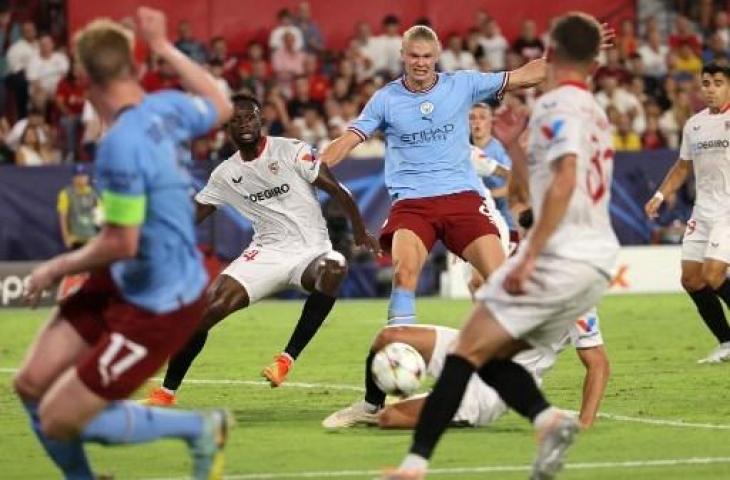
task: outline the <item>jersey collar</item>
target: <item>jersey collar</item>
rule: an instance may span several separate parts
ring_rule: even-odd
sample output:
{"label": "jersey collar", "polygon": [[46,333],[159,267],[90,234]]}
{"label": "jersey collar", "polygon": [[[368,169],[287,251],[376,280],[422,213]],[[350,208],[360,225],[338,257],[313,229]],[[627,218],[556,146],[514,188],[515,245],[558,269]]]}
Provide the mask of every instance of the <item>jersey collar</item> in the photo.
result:
{"label": "jersey collar", "polygon": [[718,113],[721,114],[723,114],[729,111],[730,111],[730,102],[728,103],[727,103],[720,109]]}
{"label": "jersey collar", "polygon": [[589,88],[586,82],[574,80],[566,80],[559,82],[558,86],[574,86],[574,87],[588,91],[590,89]]}
{"label": "jersey collar", "polygon": [[431,85],[426,88],[421,90],[417,90],[413,89],[407,84],[405,74],[401,78],[401,82],[404,88],[408,91],[412,93],[421,94],[426,93],[432,90],[437,84],[439,82],[440,76],[437,72],[436,75],[436,79]]}

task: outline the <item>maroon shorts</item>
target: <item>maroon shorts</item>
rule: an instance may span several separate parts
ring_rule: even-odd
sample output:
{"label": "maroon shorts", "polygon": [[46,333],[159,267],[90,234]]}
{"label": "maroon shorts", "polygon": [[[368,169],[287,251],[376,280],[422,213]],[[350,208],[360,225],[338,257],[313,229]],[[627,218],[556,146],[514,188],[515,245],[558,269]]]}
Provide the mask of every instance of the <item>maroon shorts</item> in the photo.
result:
{"label": "maroon shorts", "polygon": [[194,302],[169,313],[158,314],[131,304],[122,298],[107,271],[92,274],[84,284],[60,303],[60,313],[92,348],[77,361],[76,367],[79,377],[88,388],[101,397],[110,400],[124,399],[137,389],[161,367],[171,355],[181,348],[198,327],[205,306],[204,295]]}
{"label": "maroon shorts", "polygon": [[499,236],[498,229],[482,197],[475,192],[461,192],[453,194],[426,198],[400,200],[394,204],[381,232],[380,243],[384,251],[390,252],[394,233],[400,229],[412,230],[421,240],[429,252],[436,241],[440,239],[450,251],[460,256],[468,245],[479,237],[492,234]]}

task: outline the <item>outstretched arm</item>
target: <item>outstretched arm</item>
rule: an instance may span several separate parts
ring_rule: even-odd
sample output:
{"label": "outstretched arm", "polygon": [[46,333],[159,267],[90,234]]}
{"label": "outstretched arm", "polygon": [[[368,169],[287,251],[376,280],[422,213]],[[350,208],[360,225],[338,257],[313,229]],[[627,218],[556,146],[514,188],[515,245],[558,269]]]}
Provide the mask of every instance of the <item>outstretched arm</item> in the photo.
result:
{"label": "outstretched arm", "polygon": [[330,167],[333,167],[339,163],[362,141],[361,137],[352,131],[349,130],[329,144],[320,155],[320,159],[322,163]]}
{"label": "outstretched arm", "polygon": [[610,367],[608,358],[605,349],[602,345],[596,347],[581,349],[576,349],[578,356],[586,369],[583,387],[583,392],[582,403],[579,418],[581,426],[585,428],[592,426],[596,418],[598,411],[608,380],[610,373]]}
{"label": "outstretched arm", "polygon": [[368,232],[357,206],[349,190],[334,177],[325,163],[320,164],[318,176],[313,183],[316,187],[321,189],[336,199],[339,204],[343,207],[352,225],[356,245],[366,247],[378,254],[380,251],[379,242]]}

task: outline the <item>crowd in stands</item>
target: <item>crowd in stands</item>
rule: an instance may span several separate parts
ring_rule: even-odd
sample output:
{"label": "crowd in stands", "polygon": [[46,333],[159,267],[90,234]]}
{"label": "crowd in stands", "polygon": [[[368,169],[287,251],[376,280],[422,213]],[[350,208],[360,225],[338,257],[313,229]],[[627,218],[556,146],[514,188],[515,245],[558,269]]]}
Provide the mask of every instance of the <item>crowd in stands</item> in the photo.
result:
{"label": "crowd in stands", "polygon": [[[198,62],[206,65],[226,94],[243,92],[256,96],[262,103],[266,134],[297,137],[320,149],[339,136],[380,86],[400,75],[401,34],[406,27],[396,16],[386,15],[376,30],[368,22],[355,23],[351,40],[345,49],[337,51],[328,48],[326,33],[319,27],[308,2],[301,2],[293,11],[281,9],[267,42],[251,41],[243,52],[231,52],[224,37],[214,37],[208,41],[194,37],[189,21],[180,21],[175,31],[177,47]],[[598,102],[605,108],[613,128],[616,151],[678,148],[682,128],[688,117],[701,108],[698,74],[704,61],[730,62],[730,24],[726,9],[694,11],[694,18],[676,12],[671,26],[662,24],[652,17],[638,21],[626,20],[617,25],[615,47],[604,52],[592,82]],[[94,144],[104,130],[85,96],[85,87],[68,49],[62,19],[41,31],[32,19],[20,20],[13,9],[0,4],[0,47],[4,54],[0,63],[0,106],[4,114],[0,122],[0,162],[31,166],[93,160]],[[504,38],[497,19],[481,11],[467,32],[442,32],[443,51],[439,66],[442,71],[469,69],[488,71],[513,69],[545,53],[548,37],[531,19],[524,20],[518,38]],[[164,61],[151,57],[143,44],[137,44],[134,51],[143,87],[150,92],[166,88],[181,88],[173,71]],[[225,132],[219,131],[193,143],[193,159],[204,161],[217,158],[227,142]],[[500,109],[524,115],[540,91],[535,90],[507,96]],[[383,156],[384,142],[376,136],[360,145],[352,154],[361,157]],[[133,18],[120,19],[122,24],[133,30]]]}

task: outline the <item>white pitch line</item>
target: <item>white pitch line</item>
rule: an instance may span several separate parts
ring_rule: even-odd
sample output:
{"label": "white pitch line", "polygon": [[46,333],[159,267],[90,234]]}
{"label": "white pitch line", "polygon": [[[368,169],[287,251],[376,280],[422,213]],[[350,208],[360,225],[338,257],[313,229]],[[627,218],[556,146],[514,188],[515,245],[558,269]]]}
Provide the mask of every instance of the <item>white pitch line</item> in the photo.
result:
{"label": "white pitch line", "polygon": [[[730,425],[726,424],[702,423],[689,422],[679,419],[666,419],[646,417],[635,417],[604,412],[599,412],[597,416],[611,420],[638,423],[652,425],[685,428],[710,429],[715,430],[730,430]],[[335,390],[363,392],[364,388],[355,385],[337,384],[304,383],[300,382],[286,382],[281,387],[308,389]],[[186,379],[185,383],[189,384],[210,385],[240,385],[264,387],[271,385],[265,381],[218,379]],[[0,368],[0,374],[12,374],[18,371],[16,368]],[[161,382],[162,378],[156,377],[151,380]]]}
{"label": "white pitch line", "polygon": [[[583,470],[606,469],[669,467],[691,465],[730,464],[730,457],[693,457],[689,458],[649,460],[638,460],[614,462],[601,462],[571,463],[566,465],[566,470]],[[223,476],[227,480],[273,480],[307,478],[371,477],[383,473],[379,470],[341,470],[339,471],[319,471],[280,473],[258,473]],[[429,469],[429,476],[492,473],[500,473],[529,471],[531,467],[527,465],[498,465],[494,466]],[[157,478],[149,480],[182,480],[188,477],[170,477],[168,478]]]}

